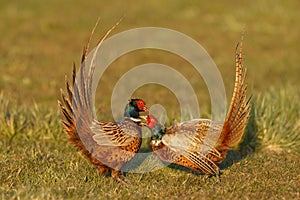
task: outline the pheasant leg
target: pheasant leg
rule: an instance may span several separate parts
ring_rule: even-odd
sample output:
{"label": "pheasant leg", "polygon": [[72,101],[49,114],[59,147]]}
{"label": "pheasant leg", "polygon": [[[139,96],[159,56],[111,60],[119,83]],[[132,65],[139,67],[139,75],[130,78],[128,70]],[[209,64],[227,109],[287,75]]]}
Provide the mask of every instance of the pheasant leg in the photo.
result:
{"label": "pheasant leg", "polygon": [[105,175],[103,174],[108,174],[109,173],[111,169],[109,167],[105,166],[99,166],[98,169],[99,173]]}
{"label": "pheasant leg", "polygon": [[123,175],[123,172],[116,170],[112,170],[111,175],[113,178],[119,182],[124,183],[122,184],[127,184],[131,182]]}

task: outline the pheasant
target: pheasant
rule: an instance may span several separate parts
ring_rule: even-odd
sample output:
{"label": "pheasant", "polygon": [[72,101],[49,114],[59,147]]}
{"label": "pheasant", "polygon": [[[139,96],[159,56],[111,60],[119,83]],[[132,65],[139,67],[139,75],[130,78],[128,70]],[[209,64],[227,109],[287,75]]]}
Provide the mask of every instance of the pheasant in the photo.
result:
{"label": "pheasant", "polygon": [[89,161],[97,167],[100,174],[105,174],[110,173],[113,178],[122,182],[127,181],[121,170],[122,166],[132,159],[138,151],[141,145],[142,140],[141,135],[141,120],[139,117],[140,112],[149,112],[145,102],[141,99],[131,99],[126,106],[124,113],[124,120],[120,122],[101,122],[97,120],[91,103],[92,95],[91,93],[92,83],[91,79],[95,70],[94,61],[98,48],[114,27],[113,26],[99,42],[93,55],[89,70],[85,70],[89,44],[91,39],[90,37],[82,56],[80,69],[77,75],[75,64],[73,64],[73,69],[72,82],[69,82],[66,77],[66,93],[61,88],[62,101],[58,102],[63,117],[62,122],[65,132],[69,137],[69,141],[80,151],[86,156]]}
{"label": "pheasant", "polygon": [[[247,101],[246,94],[247,87],[245,83],[246,70],[243,68],[242,61],[242,46],[238,44],[236,48],[235,59],[236,71],[234,91],[230,106],[224,122],[216,122],[209,119],[194,119],[190,121],[186,121],[179,123],[174,123],[170,128],[164,128],[153,115],[148,115],[146,124],[153,134],[150,143],[153,152],[162,160],[170,163],[174,163],[194,170],[207,175],[214,175],[219,176],[219,168],[216,164],[221,162],[225,159],[227,151],[239,143],[242,137],[249,117],[250,109],[250,97]],[[216,140],[216,143],[211,143]]]}

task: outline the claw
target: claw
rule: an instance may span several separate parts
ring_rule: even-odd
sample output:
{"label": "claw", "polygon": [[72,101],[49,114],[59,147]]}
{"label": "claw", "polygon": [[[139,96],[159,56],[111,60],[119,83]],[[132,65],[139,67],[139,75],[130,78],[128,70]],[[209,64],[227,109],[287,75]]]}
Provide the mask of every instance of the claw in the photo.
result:
{"label": "claw", "polygon": [[116,179],[116,180],[121,183],[127,186],[131,184],[131,181],[125,177],[123,176]]}
{"label": "claw", "polygon": [[126,178],[123,174],[123,172],[115,170],[114,169],[111,173],[111,176],[117,181],[125,185],[127,185],[131,184],[130,180]]}

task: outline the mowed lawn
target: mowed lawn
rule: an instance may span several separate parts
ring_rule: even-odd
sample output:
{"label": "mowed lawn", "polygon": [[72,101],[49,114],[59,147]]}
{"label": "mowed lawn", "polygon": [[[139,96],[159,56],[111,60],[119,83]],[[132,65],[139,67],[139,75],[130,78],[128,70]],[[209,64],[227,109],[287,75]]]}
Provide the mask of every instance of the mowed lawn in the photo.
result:
{"label": "mowed lawn", "polygon": [[[25,1],[9,0],[0,2],[0,138],[0,199],[172,199],[180,198],[185,199],[300,199],[300,193],[300,132],[299,80],[300,68],[299,14],[300,2],[295,0],[279,1],[264,0],[260,1],[227,1],[223,3],[212,1],[183,1],[179,2],[154,0],[149,2],[129,1],[110,1],[46,0],[42,1],[32,0]],[[234,49],[245,29],[243,47],[245,54],[244,64],[247,70],[248,93],[253,96],[251,116],[243,142],[235,150],[230,152],[225,162],[221,164],[222,174],[219,182],[215,177],[207,178],[180,167],[174,165],[147,173],[128,173],[126,177],[132,181],[128,187],[114,181],[109,177],[100,176],[95,168],[79,153],[70,145],[61,125],[57,102],[60,97],[60,88],[64,87],[65,74],[70,76],[73,61],[79,66],[83,48],[88,40],[91,30],[99,17],[100,21],[92,40],[92,48],[105,32],[123,16],[124,18],[120,25],[113,31],[112,35],[129,29],[141,27],[163,27],[179,31],[191,37],[205,48],[217,65],[223,78],[228,101],[230,101],[234,82]],[[204,81],[191,65],[178,56],[165,52],[150,49],[132,52],[119,58],[105,72],[101,78],[96,97],[96,104],[100,120],[112,120],[110,100],[115,85],[122,75],[140,64],[152,62],[162,63],[172,67],[187,77],[197,94],[202,114],[206,117],[210,117],[210,97]],[[163,104],[170,119],[178,119],[180,112],[176,98],[168,89],[156,86],[143,86],[133,95],[145,99],[148,105]],[[151,169],[155,156],[149,156],[139,167]],[[150,151],[146,139],[142,146],[142,151]]]}

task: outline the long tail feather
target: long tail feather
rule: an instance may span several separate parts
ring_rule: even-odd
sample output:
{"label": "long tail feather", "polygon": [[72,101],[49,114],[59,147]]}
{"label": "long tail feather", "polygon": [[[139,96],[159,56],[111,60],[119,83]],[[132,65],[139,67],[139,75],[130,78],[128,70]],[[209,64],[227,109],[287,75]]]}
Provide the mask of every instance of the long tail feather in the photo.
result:
{"label": "long tail feather", "polygon": [[[80,138],[78,134],[78,128],[83,129],[82,133],[87,135],[84,135],[85,140],[89,138],[92,142],[92,132],[89,127],[85,127],[89,124],[94,120],[94,116],[91,101],[91,96],[92,80],[95,66],[91,65],[88,71],[85,69],[86,65],[86,61],[89,49],[91,39],[99,20],[98,21],[93,29],[87,44],[84,50],[82,55],[81,66],[78,73],[76,73],[76,68],[74,62],[73,65],[72,78],[71,82],[66,78],[65,84],[66,92],[61,89],[61,98],[62,100],[58,102],[61,111],[62,117],[62,123],[64,127],[66,133],[69,137],[70,142],[79,150],[89,159],[91,163],[99,166],[102,165],[99,161],[92,157],[90,152],[85,146]],[[112,30],[116,26],[112,26],[114,27],[107,32],[104,37],[101,38],[97,44],[96,50],[93,56],[95,56],[99,48],[104,40]]]}
{"label": "long tail feather", "polygon": [[226,117],[220,137],[217,144],[216,148],[221,151],[222,150],[230,149],[231,148],[239,143],[242,137],[248,120],[251,107],[249,103],[251,98],[247,99],[246,95],[247,87],[246,82],[245,84],[246,71],[243,67],[243,62],[242,43],[239,43],[236,48],[236,54],[235,58],[236,68],[236,73],[234,90],[233,95],[228,113]]}

